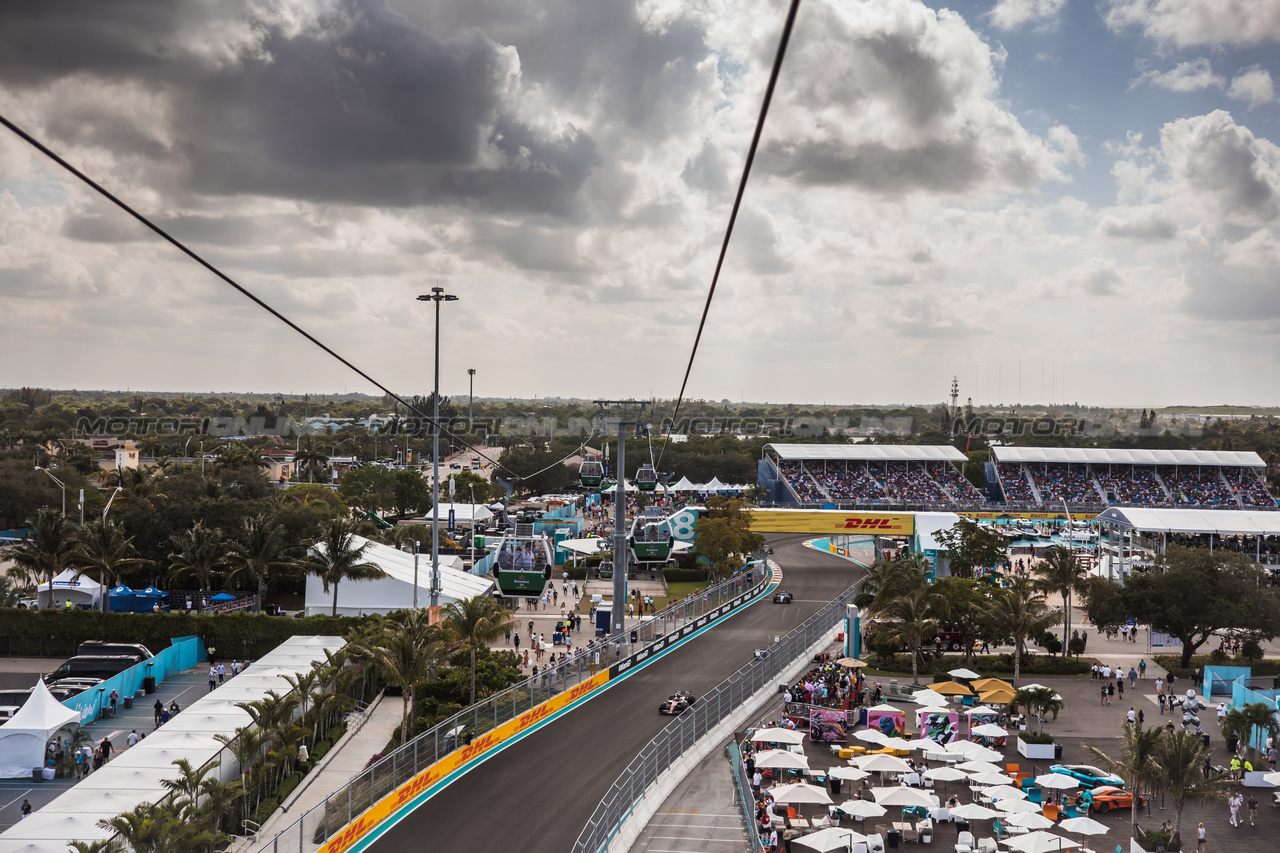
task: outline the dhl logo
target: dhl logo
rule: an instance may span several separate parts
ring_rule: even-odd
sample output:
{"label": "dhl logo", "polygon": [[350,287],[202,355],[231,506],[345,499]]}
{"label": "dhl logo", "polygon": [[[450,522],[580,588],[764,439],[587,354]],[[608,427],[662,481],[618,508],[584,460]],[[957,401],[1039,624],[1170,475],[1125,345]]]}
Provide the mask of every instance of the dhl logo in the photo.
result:
{"label": "dhl logo", "polygon": [[329,841],[323,849],[327,853],[334,853],[345,849],[366,833],[366,821],[363,817],[350,825],[339,835]]}
{"label": "dhl logo", "polygon": [[846,529],[885,529],[892,528],[896,526],[893,519],[889,518],[869,518],[847,517],[843,526]]}

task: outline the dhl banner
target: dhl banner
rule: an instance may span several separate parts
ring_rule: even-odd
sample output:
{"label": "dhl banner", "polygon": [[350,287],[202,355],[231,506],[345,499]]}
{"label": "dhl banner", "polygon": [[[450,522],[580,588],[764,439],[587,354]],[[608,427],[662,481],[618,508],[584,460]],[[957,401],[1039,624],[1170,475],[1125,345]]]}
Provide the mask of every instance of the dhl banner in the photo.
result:
{"label": "dhl banner", "polygon": [[469,745],[456,750],[424,770],[379,801],[320,848],[318,853],[342,853],[416,797],[483,754],[530,729],[609,682],[610,673],[606,670],[477,738]]}
{"label": "dhl banner", "polygon": [[914,515],[910,513],[854,512],[827,510],[754,509],[751,514],[751,529],[756,532],[830,534],[855,532],[876,533],[891,535],[911,535],[914,531]]}

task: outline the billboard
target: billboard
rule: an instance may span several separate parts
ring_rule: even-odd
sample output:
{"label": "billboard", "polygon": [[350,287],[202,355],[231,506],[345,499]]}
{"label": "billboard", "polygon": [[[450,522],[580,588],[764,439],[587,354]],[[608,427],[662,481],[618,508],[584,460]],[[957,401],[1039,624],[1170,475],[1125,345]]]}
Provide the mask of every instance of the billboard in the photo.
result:
{"label": "billboard", "polygon": [[905,730],[905,715],[903,711],[895,709],[887,709],[873,708],[868,711],[866,728],[879,731],[887,737],[903,737]]}
{"label": "billboard", "polygon": [[926,709],[917,709],[917,726],[920,737],[930,739],[943,746],[955,741],[959,736],[959,714],[955,712]]}
{"label": "billboard", "polygon": [[847,712],[843,710],[823,709],[810,709],[810,730],[809,734],[811,741],[821,743],[846,743],[848,739],[847,734]]}
{"label": "billboard", "polygon": [[888,535],[911,535],[914,531],[914,513],[897,513],[857,512],[834,510],[802,510],[765,508],[751,510],[751,529],[757,532],[830,534],[855,532]]}

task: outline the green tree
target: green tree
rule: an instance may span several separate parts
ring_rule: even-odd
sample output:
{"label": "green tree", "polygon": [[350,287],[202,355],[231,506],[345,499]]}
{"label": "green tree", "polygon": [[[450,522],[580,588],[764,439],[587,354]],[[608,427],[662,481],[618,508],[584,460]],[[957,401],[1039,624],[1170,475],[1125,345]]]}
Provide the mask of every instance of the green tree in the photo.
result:
{"label": "green tree", "polygon": [[1064,702],[1061,696],[1051,689],[1046,687],[1019,688],[1015,693],[1011,705],[1025,709],[1028,714],[1036,717],[1038,722],[1037,731],[1043,732],[1044,717],[1051,716],[1055,720],[1064,706]]}
{"label": "green tree", "polygon": [[[432,489],[427,480],[415,470],[399,469],[392,472],[392,491],[391,504],[397,516],[403,517],[412,513],[427,513],[432,507]],[[442,501],[447,501],[447,494],[442,497]]]}
{"label": "green tree", "polygon": [[31,530],[26,538],[3,550],[4,556],[12,560],[17,571],[27,582],[36,584],[50,581],[68,566],[76,550],[77,544],[76,531],[72,524],[64,519],[58,510],[48,509],[40,511],[26,523]]}
{"label": "green tree", "polygon": [[329,460],[328,456],[324,454],[316,444],[313,437],[308,436],[299,443],[294,459],[300,473],[305,470],[309,483],[314,483],[314,476],[317,471],[323,472]]}
{"label": "green tree", "polygon": [[[988,629],[990,620],[988,610],[992,588],[988,584],[965,578],[947,576],[936,580],[933,585],[935,590],[948,600],[950,611],[946,621],[966,638],[985,637],[990,640]],[[964,642],[964,653],[966,665],[971,663],[973,654],[973,642]]]}
{"label": "green tree", "polygon": [[[1159,743],[1164,734],[1163,728],[1159,726],[1144,727],[1137,723],[1130,724],[1126,722],[1122,727],[1121,738],[1121,756],[1117,761],[1091,744],[1085,744],[1085,748],[1096,756],[1105,767],[1122,778],[1130,791],[1136,795],[1146,791],[1148,798],[1158,776],[1155,758]],[[1138,838],[1137,829],[1139,809],[1136,804],[1130,810],[1131,838]]]}
{"label": "green tree", "polygon": [[1056,616],[1025,578],[1017,578],[1009,587],[993,589],[986,611],[995,635],[1011,638],[1014,648],[1014,683],[1020,678],[1020,666],[1027,640],[1040,635],[1051,625],[1056,622]]}
{"label": "green tree", "polygon": [[913,684],[919,684],[918,669],[920,649],[924,640],[937,634],[940,621],[949,616],[950,608],[948,600],[936,591],[928,581],[924,569],[910,567],[901,570],[903,578],[900,591],[876,603],[873,614],[884,621],[877,634],[884,642],[897,646],[908,646],[912,656]]}
{"label": "green tree", "polygon": [[190,575],[194,578],[198,589],[205,590],[211,588],[212,575],[224,567],[225,549],[221,532],[207,528],[199,521],[188,529],[171,537],[171,542],[175,550],[169,554],[170,564],[170,576],[175,582]]}
{"label": "green tree", "polygon": [[1206,778],[1203,771],[1211,750],[1201,736],[1191,731],[1175,731],[1163,734],[1158,740],[1153,756],[1154,767],[1151,781],[1153,792],[1167,794],[1172,800],[1175,810],[1171,839],[1175,843],[1180,843],[1180,832],[1183,810],[1188,802],[1212,803],[1225,798],[1225,774],[1217,774]]}
{"label": "green tree", "polygon": [[[458,502],[472,502],[474,497],[474,503],[481,505],[487,505],[493,501],[492,493],[493,487],[489,480],[485,479],[469,469],[451,472],[449,476],[453,479],[455,486],[455,495]],[[447,501],[448,489],[447,480],[442,480],[441,489],[442,501]]]}
{"label": "green tree", "polygon": [[939,531],[936,535],[937,540],[946,547],[944,553],[949,560],[949,570],[952,575],[967,578],[975,577],[977,568],[991,568],[1006,556],[1007,544],[1003,538],[990,527],[971,520],[962,518],[950,529]]}
{"label": "green tree", "polygon": [[241,576],[249,577],[257,584],[257,605],[260,610],[265,598],[268,582],[273,574],[289,569],[293,564],[289,559],[284,527],[263,513],[244,519],[236,535],[228,543],[226,563],[229,570],[228,581],[233,582]]}
{"label": "green tree", "polygon": [[396,480],[392,470],[378,465],[370,464],[347,472],[340,478],[338,494],[347,504],[367,511],[380,512],[383,508],[393,506],[395,499]]}
{"label": "green tree", "polygon": [[713,574],[718,576],[732,572],[744,558],[758,551],[764,544],[764,536],[751,530],[751,512],[744,502],[733,498],[724,498],[716,496],[707,501],[707,512],[700,517],[695,525],[694,550],[711,561]]}
{"label": "green tree", "polygon": [[400,743],[407,743],[409,726],[418,683],[433,679],[436,671],[448,661],[448,647],[435,627],[431,625],[429,610],[400,610],[390,615],[379,634],[370,642],[362,642],[358,652],[373,662],[388,683],[401,686],[403,703]]}
{"label": "green tree", "polygon": [[[1247,745],[1253,756],[1255,764],[1260,762],[1263,754],[1262,746],[1267,738],[1274,738],[1280,736],[1280,724],[1276,718],[1276,709],[1268,704],[1258,702],[1230,708],[1222,722],[1222,732],[1224,737],[1229,738],[1234,737],[1240,742]],[[1253,737],[1255,731],[1259,732],[1258,739]]]}
{"label": "green tree", "polygon": [[1065,645],[1070,635],[1072,596],[1080,587],[1087,576],[1086,570],[1071,548],[1059,545],[1049,549],[1043,558],[1032,565],[1032,572],[1035,577],[1033,583],[1035,588],[1047,594],[1058,594],[1064,602],[1062,643]]}
{"label": "green tree", "polygon": [[313,545],[304,557],[298,561],[298,567],[306,573],[318,576],[322,580],[324,592],[329,592],[332,586],[333,598],[332,615],[337,616],[337,595],[339,583],[344,580],[354,581],[376,579],[386,575],[377,565],[364,559],[367,542],[357,546],[354,541],[353,523],[348,519],[334,519],[324,531],[321,540]]}
{"label": "green tree", "polygon": [[79,531],[79,542],[74,559],[74,566],[78,572],[96,574],[96,578],[103,588],[101,602],[103,613],[107,610],[107,590],[119,582],[121,574],[145,566],[147,561],[138,556],[130,537],[126,537],[121,526],[109,520],[91,522]]}
{"label": "green tree", "polygon": [[442,621],[446,631],[461,647],[470,650],[471,677],[470,704],[474,705],[476,698],[476,653],[478,648],[500,638],[513,622],[513,617],[509,610],[487,595],[478,595],[450,602],[441,611]]}

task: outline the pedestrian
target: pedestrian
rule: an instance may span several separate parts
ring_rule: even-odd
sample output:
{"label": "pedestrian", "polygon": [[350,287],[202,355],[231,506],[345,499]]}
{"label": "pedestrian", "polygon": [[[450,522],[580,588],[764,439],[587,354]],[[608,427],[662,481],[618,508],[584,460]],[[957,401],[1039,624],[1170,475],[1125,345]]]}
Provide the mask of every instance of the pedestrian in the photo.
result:
{"label": "pedestrian", "polygon": [[1102,687],[1102,704],[1105,706],[1107,703],[1107,685],[1103,684]]}
{"label": "pedestrian", "polygon": [[211,692],[217,688],[217,672],[215,664],[211,663],[209,667],[208,676],[209,692]]}
{"label": "pedestrian", "polygon": [[32,812],[32,807],[28,799],[24,799],[21,808],[21,819],[24,820],[30,816]]}
{"label": "pedestrian", "polygon": [[163,704],[158,698],[153,707],[153,712],[155,727],[158,728],[161,723],[161,717],[163,709]]}
{"label": "pedestrian", "polygon": [[219,686],[223,683],[225,677],[226,669],[225,664],[219,663],[217,667],[217,679]]}
{"label": "pedestrian", "polygon": [[[1098,665],[1095,661],[1091,668],[1091,680],[1094,681],[1098,680],[1100,670]],[[937,642],[940,644],[940,637]]]}
{"label": "pedestrian", "polygon": [[1247,810],[1250,826],[1255,826],[1258,806],[1258,802],[1253,792],[1251,790],[1247,803]]}
{"label": "pedestrian", "polygon": [[103,756],[103,762],[105,763],[109,761],[113,748],[110,740],[106,737],[104,737],[100,745],[100,750]]}
{"label": "pedestrian", "polygon": [[1144,724],[1144,713],[1142,709],[1138,709],[1137,714],[1137,722],[1140,727]]}
{"label": "pedestrian", "polygon": [[1240,827],[1240,809],[1243,804],[1243,797],[1237,792],[1229,795],[1230,822],[1233,827]]}
{"label": "pedestrian", "polygon": [[1138,666],[1138,671],[1140,679],[1145,680],[1145,676],[1146,668],[1145,659],[1141,659]]}
{"label": "pedestrian", "polygon": [[1131,686],[1135,686],[1138,678],[1137,670],[1131,666],[1128,675]]}
{"label": "pedestrian", "polygon": [[1220,702],[1217,706],[1216,715],[1218,724],[1221,728],[1227,713],[1226,703]]}
{"label": "pedestrian", "polygon": [[1277,763],[1280,762],[1280,749],[1273,743],[1269,749],[1267,755],[1267,759],[1272,770],[1275,771],[1277,767]]}
{"label": "pedestrian", "polygon": [[1126,721],[1128,725],[1133,725],[1136,721],[1136,714],[1135,710],[1132,706],[1126,715]]}
{"label": "pedestrian", "polygon": [[1158,676],[1155,682],[1155,690],[1158,695],[1163,695],[1163,690],[1164,684],[1163,680]]}
{"label": "pedestrian", "polygon": [[136,745],[140,738],[135,728],[127,737],[127,744],[130,748]]}
{"label": "pedestrian", "polygon": [[1197,833],[1197,853],[1205,853],[1207,836],[1203,822],[1198,824]]}
{"label": "pedestrian", "polygon": [[113,688],[110,695],[110,703],[112,715],[116,713],[119,700],[119,695],[116,689]]}
{"label": "pedestrian", "polygon": [[1122,700],[1124,696],[1124,678],[1118,675],[1116,681],[1116,691]]}
{"label": "pedestrian", "polygon": [[758,800],[760,796],[762,780],[762,774],[757,768],[752,777],[752,787],[754,796]]}
{"label": "pedestrian", "polygon": [[232,675],[233,677],[238,674],[240,670],[240,666],[237,659],[233,659],[233,662],[231,668]]}
{"label": "pedestrian", "polygon": [[776,827],[771,827],[769,839],[769,850],[773,853],[777,853],[778,849],[778,835]]}
{"label": "pedestrian", "polygon": [[1159,708],[1159,712],[1162,716],[1165,712],[1166,704],[1166,699],[1163,693],[1157,694],[1157,699]]}

